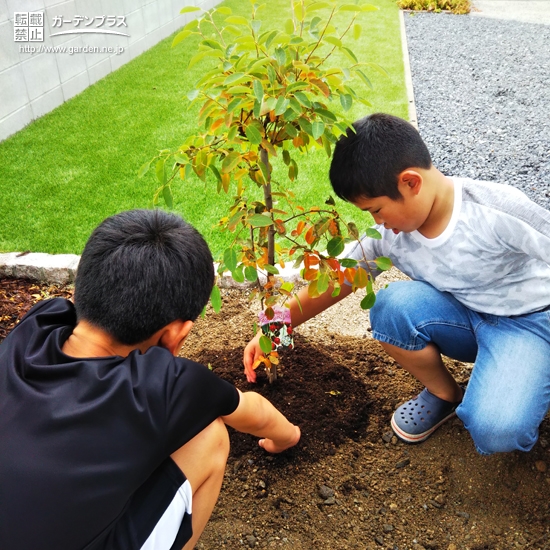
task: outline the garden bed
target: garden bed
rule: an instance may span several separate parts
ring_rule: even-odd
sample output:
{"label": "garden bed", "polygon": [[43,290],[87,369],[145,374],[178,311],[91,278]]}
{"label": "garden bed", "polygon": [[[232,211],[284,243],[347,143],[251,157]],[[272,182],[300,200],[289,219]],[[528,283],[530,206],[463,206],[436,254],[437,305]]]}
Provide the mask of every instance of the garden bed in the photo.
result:
{"label": "garden bed", "polygon": [[[197,548],[207,550],[247,548],[338,549],[472,549],[550,548],[548,491],[550,482],[547,466],[550,462],[550,424],[546,419],[541,426],[541,439],[530,453],[513,453],[488,457],[477,456],[470,438],[458,419],[448,422],[422,445],[410,446],[397,441],[389,429],[389,418],[395,406],[416,393],[420,387],[391,360],[369,336],[367,317],[354,303],[344,318],[345,304],[296,330],[296,350],[285,355],[279,381],[270,385],[262,372],[256,385],[246,383],[241,362],[242,350],[250,336],[255,316],[242,290],[223,290],[223,311],[198,320],[183,351],[189,357],[210,366],[217,374],[235,383],[242,391],[255,390],[266,396],[303,430],[300,445],[280,455],[269,455],[257,446],[255,438],[231,432],[232,447],[220,500]],[[0,279],[0,341],[23,313],[37,300],[51,296],[71,296],[71,288],[37,284],[13,279]],[[460,382],[467,381],[471,366],[450,360],[448,366]]]}

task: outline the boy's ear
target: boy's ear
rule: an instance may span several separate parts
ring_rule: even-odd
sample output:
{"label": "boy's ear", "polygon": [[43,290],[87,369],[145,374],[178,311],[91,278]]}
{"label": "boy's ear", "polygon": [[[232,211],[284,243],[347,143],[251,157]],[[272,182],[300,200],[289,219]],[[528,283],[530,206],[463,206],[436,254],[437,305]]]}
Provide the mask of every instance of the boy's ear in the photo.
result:
{"label": "boy's ear", "polygon": [[398,176],[398,187],[403,195],[403,191],[407,191],[412,192],[415,196],[419,193],[422,187],[423,180],[422,175],[418,172],[412,169],[408,169],[401,172]]}
{"label": "boy's ear", "polygon": [[193,321],[174,320],[163,328],[159,338],[158,345],[165,348],[174,355],[178,355],[181,350],[183,343],[193,326]]}

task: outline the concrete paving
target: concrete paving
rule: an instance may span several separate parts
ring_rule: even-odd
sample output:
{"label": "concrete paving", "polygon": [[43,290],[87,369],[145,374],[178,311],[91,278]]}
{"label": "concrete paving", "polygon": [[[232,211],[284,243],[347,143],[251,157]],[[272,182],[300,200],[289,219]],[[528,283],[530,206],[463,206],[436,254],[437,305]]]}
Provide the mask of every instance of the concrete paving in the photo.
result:
{"label": "concrete paving", "polygon": [[473,5],[474,9],[470,12],[472,16],[488,17],[493,18],[523,22],[550,25],[550,0],[473,0]]}

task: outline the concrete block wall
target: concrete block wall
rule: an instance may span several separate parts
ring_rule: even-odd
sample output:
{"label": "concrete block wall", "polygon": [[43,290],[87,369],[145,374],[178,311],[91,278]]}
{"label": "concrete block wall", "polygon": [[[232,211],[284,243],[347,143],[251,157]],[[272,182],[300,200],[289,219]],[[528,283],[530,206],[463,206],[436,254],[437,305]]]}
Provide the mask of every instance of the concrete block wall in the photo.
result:
{"label": "concrete block wall", "polygon": [[[218,4],[221,0],[0,0],[0,142],[82,91],[89,86],[153,46],[177,30],[200,12],[180,15],[181,8],[191,5],[209,9]],[[43,41],[14,41],[14,12],[44,12]],[[49,36],[58,32],[100,29],[100,28],[124,33],[129,36],[98,34],[68,34],[61,36]],[[116,24],[99,26],[102,16],[115,17]],[[110,47],[112,51],[82,51],[96,47],[101,48]],[[57,47],[59,51],[46,50]]]}

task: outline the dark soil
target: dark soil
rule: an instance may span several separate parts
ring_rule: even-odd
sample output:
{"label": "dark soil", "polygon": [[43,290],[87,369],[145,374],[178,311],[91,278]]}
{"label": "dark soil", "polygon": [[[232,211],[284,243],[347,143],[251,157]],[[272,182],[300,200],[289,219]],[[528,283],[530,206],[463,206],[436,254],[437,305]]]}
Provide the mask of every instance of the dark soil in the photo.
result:
{"label": "dark soil", "polygon": [[[254,316],[243,293],[235,290],[224,291],[224,303],[221,314],[207,313],[206,318],[198,320],[184,350],[187,356],[201,362],[245,391],[256,390],[272,401],[287,417],[303,429],[300,445],[280,455],[270,455],[257,446],[256,438],[231,432],[232,449],[219,502],[197,548],[204,550],[251,548],[286,548],[294,550],[371,549],[506,550],[514,548],[550,549],[550,518],[548,493],[550,489],[550,422],[543,421],[540,440],[530,453],[514,453],[483,457],[479,456],[458,418],[447,423],[423,444],[411,446],[397,441],[388,427],[393,408],[419,391],[419,386],[388,357],[374,340],[323,332],[307,338],[297,330],[295,351],[285,354],[280,378],[272,385],[261,371],[256,385],[245,382],[241,360],[243,347],[251,336]],[[71,296],[71,287],[57,287],[6,279],[0,281],[0,340],[32,303],[49,296]],[[460,382],[467,381],[471,365],[448,361],[449,368]]]}

